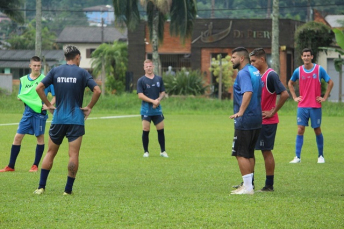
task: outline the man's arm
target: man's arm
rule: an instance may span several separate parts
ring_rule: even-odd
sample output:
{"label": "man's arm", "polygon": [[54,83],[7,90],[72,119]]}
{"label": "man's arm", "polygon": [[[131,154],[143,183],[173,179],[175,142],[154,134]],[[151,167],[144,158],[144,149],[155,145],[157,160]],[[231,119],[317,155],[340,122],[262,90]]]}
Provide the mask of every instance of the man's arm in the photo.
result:
{"label": "man's arm", "polygon": [[262,113],[263,119],[274,117],[272,116],[276,113],[277,113],[284,104],[285,102],[289,97],[289,95],[287,91],[286,90],[282,92],[281,93],[279,99],[275,108],[274,108],[270,111],[263,111]]}
{"label": "man's arm", "polygon": [[39,96],[44,104],[47,106],[47,109],[52,110],[56,108],[51,104],[47,98],[47,97],[44,90],[45,88],[44,84],[41,81],[36,88],[36,91]]}
{"label": "man's arm", "polygon": [[243,115],[249,104],[252,96],[253,92],[248,91],[244,93],[243,96],[242,102],[238,113],[235,114],[230,116],[231,120],[232,119],[243,116]]}
{"label": "man's arm", "polygon": [[321,103],[322,102],[326,101],[332,89],[334,84],[332,80],[330,79],[328,82],[328,84],[324,97],[319,96],[319,97],[316,98],[317,102]]}
{"label": "man's arm", "polygon": [[299,102],[303,99],[302,98],[301,96],[297,97],[295,91],[294,87],[295,83],[294,81],[290,80],[289,79],[288,86],[288,87],[294,101]]}
{"label": "man's arm", "polygon": [[101,90],[99,86],[95,86],[93,89],[93,93],[90,103],[85,107],[81,108],[82,112],[83,111],[85,119],[86,120],[90,114],[93,107],[97,102],[101,94]]}
{"label": "man's arm", "polygon": [[152,100],[154,99],[151,99],[143,94],[144,93],[138,93],[138,98],[146,102],[154,104],[152,105],[157,107],[160,103],[160,100],[159,99],[161,96],[161,92],[158,99]]}

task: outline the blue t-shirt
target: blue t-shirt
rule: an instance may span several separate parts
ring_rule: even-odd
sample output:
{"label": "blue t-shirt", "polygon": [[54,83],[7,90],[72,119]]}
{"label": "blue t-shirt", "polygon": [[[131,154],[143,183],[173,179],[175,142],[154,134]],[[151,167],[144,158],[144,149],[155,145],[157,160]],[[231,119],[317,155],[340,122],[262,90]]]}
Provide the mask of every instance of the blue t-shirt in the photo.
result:
{"label": "blue t-shirt", "polygon": [[[38,113],[34,112],[31,108],[24,103],[25,107],[23,115],[26,116],[32,116]],[[44,89],[45,95],[48,95],[49,91],[53,97],[54,95],[55,97],[55,93],[53,85],[49,85],[51,86],[47,87]],[[47,115],[47,111],[45,110],[41,110],[43,111],[39,114],[42,115]],[[19,95],[21,91],[21,84],[20,82],[18,94]],[[32,80],[30,76],[30,74],[27,75],[29,81],[33,81]]]}
{"label": "blue t-shirt", "polygon": [[53,115],[52,124],[67,124],[84,125],[84,116],[83,112],[80,108],[82,107],[85,87],[89,87],[93,92],[93,88],[97,85],[90,74],[85,70],[75,65],[71,65],[65,64],[52,69],[41,82],[47,87],[53,83],[56,95],[56,108]]}
{"label": "blue t-shirt", "polygon": [[234,122],[235,126],[235,129],[242,130],[250,130],[257,129],[261,128],[262,124],[261,94],[262,88],[262,83],[260,74],[258,70],[253,66],[248,64],[242,69],[238,73],[233,86],[233,96],[234,94],[233,102],[233,106],[234,114],[239,112],[242,102],[243,96],[245,92],[251,92],[253,93],[249,104],[242,117],[235,118]]}
{"label": "blue t-shirt", "polygon": [[[330,77],[327,73],[325,69],[321,66],[319,64],[319,80],[321,83],[321,79],[325,79],[323,80],[328,83],[331,78]],[[296,68],[290,80],[292,80],[294,82],[298,80],[299,78],[300,73],[299,72],[299,68],[300,67]],[[304,66],[303,64],[302,66],[303,70],[306,72],[312,72],[316,66],[316,64],[313,64],[313,68],[309,70],[305,69]]]}
{"label": "blue t-shirt", "polygon": [[[151,79],[145,76],[143,76],[138,80],[137,85],[137,93],[142,93],[149,98],[154,100],[158,98],[160,94],[160,93],[165,91],[164,83],[163,82],[162,77],[156,75],[155,74],[153,79]],[[151,116],[160,115],[162,114],[162,109],[160,103],[159,106],[154,109],[152,103],[149,103],[145,101],[142,101],[140,114],[143,115]]]}

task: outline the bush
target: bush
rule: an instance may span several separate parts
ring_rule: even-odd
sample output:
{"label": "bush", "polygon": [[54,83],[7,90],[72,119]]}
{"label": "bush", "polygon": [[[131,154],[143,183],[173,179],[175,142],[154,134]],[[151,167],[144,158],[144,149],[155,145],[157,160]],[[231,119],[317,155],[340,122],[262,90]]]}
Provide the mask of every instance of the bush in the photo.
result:
{"label": "bush", "polygon": [[163,77],[166,93],[170,95],[203,95],[208,87],[203,80],[202,74],[199,70],[187,72],[185,68],[174,75],[164,74]]}

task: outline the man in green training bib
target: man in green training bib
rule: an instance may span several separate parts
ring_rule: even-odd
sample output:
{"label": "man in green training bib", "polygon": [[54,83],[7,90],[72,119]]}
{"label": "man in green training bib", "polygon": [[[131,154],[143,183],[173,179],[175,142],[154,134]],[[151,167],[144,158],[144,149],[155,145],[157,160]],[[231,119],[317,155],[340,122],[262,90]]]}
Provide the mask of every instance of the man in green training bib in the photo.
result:
{"label": "man in green training bib", "polygon": [[[47,115],[47,111],[43,110],[43,106],[42,101],[39,97],[36,91],[36,88],[39,83],[45,76],[41,72],[41,59],[37,56],[33,56],[30,60],[30,65],[31,73],[20,78],[20,85],[18,95],[18,99],[25,103],[24,104],[25,107],[23,115],[18,127],[11,149],[10,160],[8,165],[4,169],[0,170],[0,172],[11,172],[15,171],[15,165],[17,157],[20,151],[21,143],[25,135],[26,134],[35,135],[37,139],[37,143],[34,163],[29,171],[32,172],[37,172],[39,163],[42,157],[44,150],[44,136],[46,121],[48,117]],[[52,94],[53,98],[51,102],[53,105],[55,102],[55,94],[53,86],[45,88],[45,92],[46,96],[49,92]]]}

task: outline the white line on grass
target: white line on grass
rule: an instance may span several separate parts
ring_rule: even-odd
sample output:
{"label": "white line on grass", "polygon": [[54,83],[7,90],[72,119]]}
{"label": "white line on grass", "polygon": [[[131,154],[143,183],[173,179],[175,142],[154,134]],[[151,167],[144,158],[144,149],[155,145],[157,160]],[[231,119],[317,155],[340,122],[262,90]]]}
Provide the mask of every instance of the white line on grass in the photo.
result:
{"label": "white line on grass", "polygon": [[[123,115],[121,116],[114,116],[98,117],[92,117],[87,119],[87,120],[96,119],[110,119],[125,118],[138,117],[141,115]],[[17,125],[20,123],[6,123],[4,124],[0,124],[0,126],[8,126],[13,125]],[[50,122],[52,121],[48,121],[46,122]]]}

